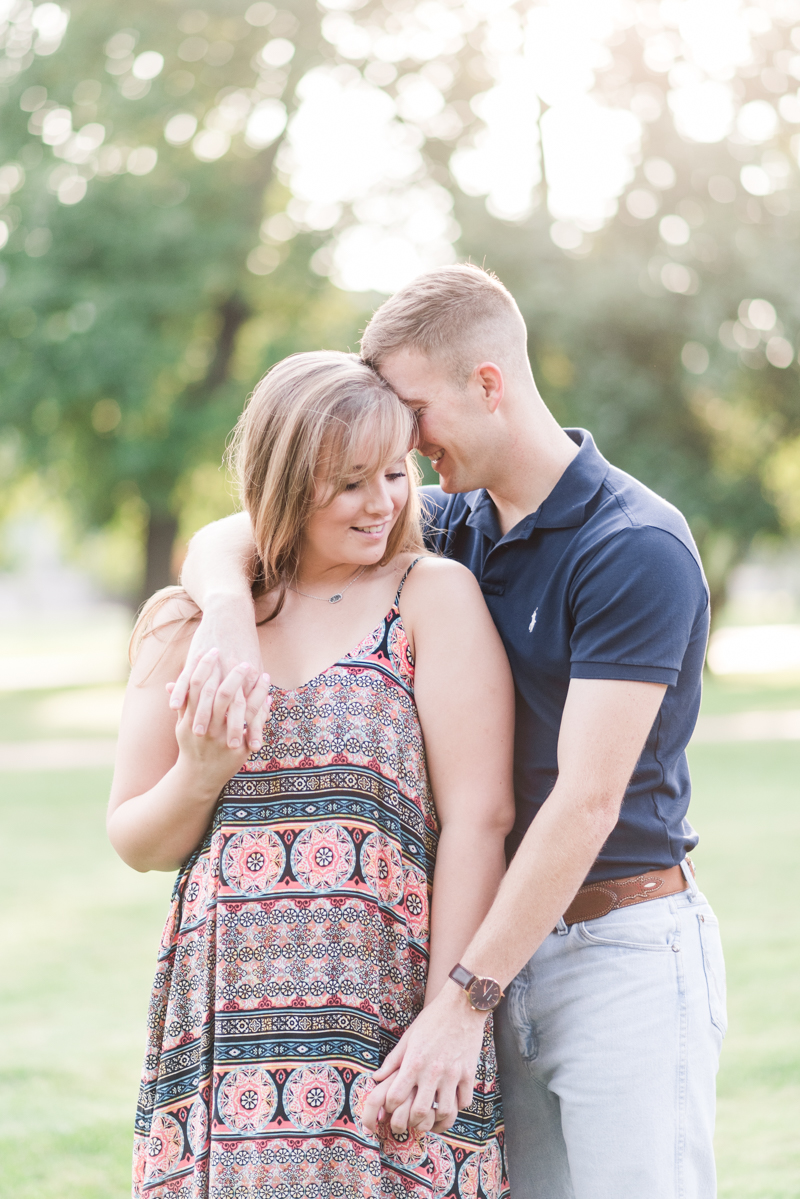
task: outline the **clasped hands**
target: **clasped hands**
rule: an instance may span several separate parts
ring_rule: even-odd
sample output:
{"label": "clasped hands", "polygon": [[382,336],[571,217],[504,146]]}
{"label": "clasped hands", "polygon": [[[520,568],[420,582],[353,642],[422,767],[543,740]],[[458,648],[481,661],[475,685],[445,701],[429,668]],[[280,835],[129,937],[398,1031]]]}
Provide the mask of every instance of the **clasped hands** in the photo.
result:
{"label": "clasped hands", "polygon": [[[223,677],[218,650],[212,649],[205,653],[191,672],[184,687],[179,692],[177,683],[167,683],[171,707],[179,712],[175,731],[181,760],[213,789],[237,772],[248,755],[261,747],[263,726],[269,707],[269,675],[258,675],[248,663],[239,663]],[[253,672],[257,675],[246,698],[243,688],[251,679]],[[245,719],[251,709],[255,712],[250,721]]]}
{"label": "clasped hands", "polygon": [[455,1121],[458,1111],[468,1107],[472,1101],[475,1076],[484,1035],[485,1013],[474,1012],[454,984],[447,983],[441,992],[423,1009],[373,1076],[376,1085],[363,1102],[362,1121],[374,1135],[378,1126],[388,1122],[394,1134],[414,1128],[419,1132],[444,1133]]}
{"label": "clasped hands", "polygon": [[209,647],[202,623],[192,641],[185,665],[175,683],[167,685],[170,692],[170,708],[191,716],[191,728],[195,736],[218,735],[224,724],[227,747],[232,750],[243,746],[250,752],[257,752],[263,744],[263,727],[269,713],[269,676],[252,663],[259,661],[258,646],[242,645],[240,649],[242,661],[230,656],[225,659],[216,647]]}

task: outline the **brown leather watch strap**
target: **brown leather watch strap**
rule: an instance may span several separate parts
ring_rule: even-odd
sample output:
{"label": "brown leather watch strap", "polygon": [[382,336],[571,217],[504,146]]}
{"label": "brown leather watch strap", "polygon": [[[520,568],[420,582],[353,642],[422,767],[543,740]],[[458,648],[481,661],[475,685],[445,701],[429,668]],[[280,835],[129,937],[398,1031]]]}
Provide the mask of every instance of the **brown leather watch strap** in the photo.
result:
{"label": "brown leather watch strap", "polygon": [[468,970],[458,962],[449,973],[449,978],[456,982],[462,989],[467,990],[476,977],[474,973]]}
{"label": "brown leather watch strap", "polygon": [[502,998],[504,994],[496,979],[478,976],[468,970],[458,962],[449,973],[450,978],[465,990],[471,1007],[478,1012],[486,1013],[493,1011]]}
{"label": "brown leather watch strap", "polygon": [[568,925],[596,919],[606,915],[611,911],[679,893],[687,889],[689,885],[680,866],[676,865],[668,869],[658,870],[627,878],[605,881],[583,885],[564,914],[564,922]]}

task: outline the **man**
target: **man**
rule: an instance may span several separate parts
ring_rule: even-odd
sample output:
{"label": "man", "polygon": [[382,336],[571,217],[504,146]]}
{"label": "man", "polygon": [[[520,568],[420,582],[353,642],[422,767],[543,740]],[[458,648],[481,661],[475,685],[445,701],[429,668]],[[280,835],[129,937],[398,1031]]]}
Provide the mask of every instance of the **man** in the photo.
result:
{"label": "man", "polygon": [[[725,1024],[724,971],[717,923],[685,857],[698,840],[686,818],[690,786],[684,751],[696,721],[708,625],[708,592],[692,536],[678,511],[603,459],[586,431],[560,429],[536,389],[527,357],[525,324],[511,296],[495,277],[472,266],[455,266],[420,277],[383,304],[365,330],[361,352],[418,415],[420,449],[439,471],[441,487],[430,489],[435,546],[473,569],[506,647],[516,684],[515,827],[509,842],[510,866],[491,909],[443,990],[429,1003],[375,1076],[378,1084],[366,1106],[366,1119],[373,1126],[382,1106],[395,1128],[445,1129],[469,1102],[485,1018],[505,990],[495,1026],[508,1138],[509,1170],[515,1199],[707,1199],[716,1193],[712,1147],[715,1077]],[[240,632],[247,588],[243,565],[253,545],[240,516],[198,534],[185,574],[186,585],[207,613],[196,651],[215,643],[237,659],[254,654]]]}

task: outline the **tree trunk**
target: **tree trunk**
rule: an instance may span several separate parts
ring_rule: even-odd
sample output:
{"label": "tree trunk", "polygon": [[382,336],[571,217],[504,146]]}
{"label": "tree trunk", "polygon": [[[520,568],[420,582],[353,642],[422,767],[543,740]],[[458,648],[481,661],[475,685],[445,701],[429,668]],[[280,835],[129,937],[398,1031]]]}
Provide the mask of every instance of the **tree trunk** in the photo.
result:
{"label": "tree trunk", "polygon": [[250,313],[250,309],[237,294],[228,297],[220,307],[221,325],[217,338],[214,357],[207,374],[201,385],[202,391],[212,391],[226,381],[238,331],[244,321]]}
{"label": "tree trunk", "polygon": [[175,516],[151,516],[148,528],[146,554],[146,569],[142,592],[140,599],[144,601],[161,588],[175,582],[172,572],[172,552],[177,533],[178,522]]}

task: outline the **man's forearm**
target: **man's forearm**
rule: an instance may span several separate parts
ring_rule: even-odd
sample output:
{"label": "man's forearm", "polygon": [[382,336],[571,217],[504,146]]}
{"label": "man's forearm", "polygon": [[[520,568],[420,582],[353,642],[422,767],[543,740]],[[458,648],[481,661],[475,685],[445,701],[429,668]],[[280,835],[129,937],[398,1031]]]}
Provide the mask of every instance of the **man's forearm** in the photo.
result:
{"label": "man's forearm", "polygon": [[197,605],[205,612],[212,596],[219,596],[250,603],[253,566],[255,558],[255,545],[248,513],[238,513],[203,527],[191,540],[182,572],[181,583]]}
{"label": "man's forearm", "polygon": [[[474,974],[495,978],[504,990],[554,927],[576,893],[616,820],[613,804],[594,802],[560,780],[536,817],[505,876],[491,908],[460,960]],[[392,1128],[413,1127],[443,1131],[453,1123],[458,1110],[471,1102],[476,1066],[483,1036],[485,1013],[473,1010],[460,987],[449,979],[420,1014],[374,1076],[378,1085],[365,1104],[365,1123],[374,1129],[381,1107],[392,1114]],[[428,1109],[434,1096],[438,1096],[439,1110],[433,1115]],[[409,1109],[408,1099],[417,1092]]]}
{"label": "man's forearm", "polygon": [[[256,625],[251,583],[255,549],[249,517],[246,513],[240,513],[209,525],[199,531],[191,541],[182,575],[182,585],[204,614],[192,639],[185,665],[173,688],[170,706],[178,711],[186,701],[192,673],[203,655],[211,649],[217,650],[223,677],[241,663],[250,663],[252,670],[243,690],[246,701],[245,711],[228,723],[232,743],[248,728],[247,739],[251,749],[260,748],[263,717],[252,698],[257,681],[263,669]],[[195,719],[197,727],[208,727],[213,697],[201,697]]]}
{"label": "man's forearm", "polygon": [[[617,821],[622,799],[666,689],[664,685],[631,681],[573,679],[570,685],[562,716],[558,747],[559,780],[529,829],[501,885],[492,907],[461,958],[463,966],[479,975],[493,977],[505,988],[537,950],[570,904]],[[393,1127],[407,1127],[406,1113],[409,1096],[417,1093],[409,1112],[412,1125],[422,1128],[430,1127],[430,1115],[424,1108],[438,1092],[441,1102],[436,1131],[443,1131],[455,1119],[453,1085],[458,1079],[458,1107],[470,1098],[482,1030],[482,1013],[473,1011],[458,985],[448,981],[434,1000],[423,1010],[375,1075],[377,1086],[365,1103],[365,1123],[372,1129],[381,1106],[392,1114]]]}
{"label": "man's forearm", "polygon": [[461,958],[464,966],[480,975],[496,978],[503,988],[515,976],[553,929],[579,889],[618,818],[619,802],[594,801],[559,781],[531,825],[507,871],[492,907]]}

